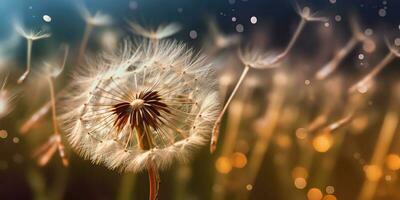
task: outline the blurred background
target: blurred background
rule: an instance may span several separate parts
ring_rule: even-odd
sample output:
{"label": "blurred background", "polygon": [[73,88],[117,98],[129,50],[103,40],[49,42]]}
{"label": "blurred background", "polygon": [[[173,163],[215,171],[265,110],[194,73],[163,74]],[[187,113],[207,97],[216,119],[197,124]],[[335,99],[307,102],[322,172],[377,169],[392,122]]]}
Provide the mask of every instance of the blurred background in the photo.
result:
{"label": "blurred background", "polygon": [[[73,70],[81,63],[79,59],[83,41],[87,38],[83,54],[92,56],[102,52],[113,52],[125,37],[139,37],[133,34],[126,22],[131,21],[153,29],[162,24],[179,23],[183,28],[170,38],[185,42],[190,47],[205,54],[217,73],[221,102],[225,102],[231,93],[244,67],[243,62],[238,56],[238,50],[248,54],[281,52],[290,41],[301,19],[298,12],[305,7],[326,20],[306,23],[289,54],[272,69],[251,69],[229,107],[223,119],[220,139],[215,154],[209,154],[209,145],[194,154],[190,164],[177,163],[168,170],[160,172],[161,180],[159,199],[290,199],[331,200],[374,199],[391,200],[400,199],[399,181],[400,157],[400,129],[398,125],[400,106],[399,58],[388,47],[394,49],[400,46],[400,0],[304,0],[300,1],[282,0],[80,0],[14,0],[0,2],[0,84],[0,110],[0,199],[148,199],[148,179],[146,173],[121,173],[109,170],[81,158],[71,150],[63,138],[70,166],[64,167],[57,152],[46,165],[39,164],[35,151],[47,142],[52,133],[48,86],[43,76],[42,63],[58,52],[62,44],[69,45],[70,53],[63,72],[54,82],[57,94],[67,85]],[[27,41],[16,29],[20,25],[26,30],[41,30],[51,33],[51,37],[34,41],[32,49],[32,71],[23,84],[17,84],[17,79],[25,71],[27,59]],[[84,34],[88,24],[88,17],[82,14],[82,8],[86,8],[93,15],[98,12],[110,19],[110,23],[96,24],[89,34]],[[376,69],[381,69],[372,74],[370,81],[353,91],[348,91],[352,86]],[[330,72],[321,77],[321,70],[329,68]],[[245,49],[257,49],[247,53]]]}

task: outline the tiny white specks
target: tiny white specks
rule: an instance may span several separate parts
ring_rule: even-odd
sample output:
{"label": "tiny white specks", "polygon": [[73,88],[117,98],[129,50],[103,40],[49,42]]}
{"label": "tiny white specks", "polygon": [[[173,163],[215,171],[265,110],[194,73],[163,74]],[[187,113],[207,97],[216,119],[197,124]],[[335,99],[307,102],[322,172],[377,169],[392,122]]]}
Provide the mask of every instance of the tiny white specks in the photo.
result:
{"label": "tiny white specks", "polygon": [[253,24],[256,24],[258,20],[257,17],[253,16],[250,18],[250,22]]}
{"label": "tiny white specks", "polygon": [[243,32],[244,30],[244,26],[241,24],[237,24],[235,28],[237,32]]}
{"label": "tiny white specks", "polygon": [[189,33],[190,38],[192,39],[196,39],[198,36],[197,31],[193,30],[192,29]]}
{"label": "tiny white specks", "polygon": [[380,17],[385,17],[387,13],[385,9],[379,9],[378,14]]}

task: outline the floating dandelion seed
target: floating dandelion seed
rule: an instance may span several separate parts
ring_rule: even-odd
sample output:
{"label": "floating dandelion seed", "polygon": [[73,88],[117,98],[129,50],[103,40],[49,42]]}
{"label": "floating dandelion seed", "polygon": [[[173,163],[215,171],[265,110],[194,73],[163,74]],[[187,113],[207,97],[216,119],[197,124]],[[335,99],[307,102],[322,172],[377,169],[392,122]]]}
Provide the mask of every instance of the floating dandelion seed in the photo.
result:
{"label": "floating dandelion seed", "polygon": [[64,69],[66,61],[68,56],[69,48],[67,45],[62,45],[61,48],[63,52],[63,56],[61,62],[44,62],[44,71],[45,77],[48,83],[50,92],[50,97],[51,101],[50,102],[52,114],[53,134],[46,143],[39,147],[34,154],[35,157],[38,157],[38,164],[41,166],[45,166],[57,150],[64,166],[68,166],[69,162],[66,156],[64,145],[62,141],[61,134],[59,130],[59,127],[57,119],[56,108],[56,98],[54,84],[54,79],[58,77]]}
{"label": "floating dandelion seed", "polygon": [[84,55],[90,35],[94,28],[96,27],[109,25],[112,23],[112,19],[110,16],[99,11],[92,15],[86,7],[82,5],[81,4],[78,8],[82,17],[84,18],[86,24],[82,40],[80,46],[77,62],[79,65]]}
{"label": "floating dandelion seed", "polygon": [[[239,44],[240,40],[241,39],[239,34],[233,34],[227,35],[223,33],[222,32],[219,28],[214,18],[210,18],[208,21],[208,27],[211,39],[212,44],[210,48],[209,46],[207,49],[214,48],[213,52],[211,54],[219,51],[226,48]],[[236,20],[235,16],[234,18],[233,16],[232,21],[236,21]]]}
{"label": "floating dandelion seed", "polygon": [[365,93],[371,85],[371,81],[374,77],[378,75],[379,72],[393,60],[397,57],[400,57],[400,53],[398,49],[395,47],[389,44],[389,43],[386,39],[386,41],[389,51],[387,54],[372,70],[359,81],[357,82],[349,88],[349,92],[352,93],[356,91],[364,91],[361,93]]}
{"label": "floating dandelion seed", "polygon": [[369,44],[374,43],[371,39],[367,38],[362,32],[354,17],[352,17],[350,21],[351,28],[353,35],[345,45],[345,46],[338,51],[337,52],[331,60],[326,64],[315,74],[315,78],[319,80],[322,80],[326,78],[336,70],[336,69],[339,65],[344,59],[356,46],[359,42],[363,42],[365,44]]}
{"label": "floating dandelion seed", "polygon": [[181,25],[180,25],[176,23],[172,23],[164,25],[161,25],[156,28],[150,29],[144,27],[137,23],[133,22],[128,22],[129,25],[134,33],[143,37],[148,38],[152,40],[158,40],[166,38],[171,36],[175,34],[181,30],[182,29]]}
{"label": "floating dandelion seed", "polygon": [[71,144],[83,157],[90,159],[95,163],[103,164],[109,168],[124,171],[139,171],[144,169],[148,170],[151,187],[150,195],[156,196],[153,192],[157,191],[158,179],[157,170],[166,168],[176,161],[187,161],[190,157],[192,151],[207,142],[213,124],[219,109],[217,94],[214,90],[214,80],[210,68],[203,57],[195,55],[182,44],[172,41],[161,41],[157,44],[145,40],[140,47],[133,51],[134,47],[127,42],[120,53],[119,57],[110,57],[87,66],[88,73],[80,74],[65,101],[62,107],[67,109],[63,113],[64,126]]}
{"label": "floating dandelion seed", "polygon": [[27,60],[26,71],[22,74],[18,80],[18,84],[20,84],[26,79],[30,72],[31,68],[31,58],[32,46],[34,41],[47,38],[51,36],[51,34],[43,31],[42,30],[38,31],[28,31],[23,28],[19,23],[16,23],[15,28],[18,33],[27,40]]}
{"label": "floating dandelion seed", "polygon": [[211,138],[210,151],[212,153],[215,151],[219,134],[219,130],[221,121],[223,116],[241,84],[246,76],[250,68],[254,68],[263,69],[275,67],[278,65],[274,65],[287,56],[290,51],[293,47],[305,25],[309,21],[324,21],[326,18],[316,17],[313,15],[308,7],[306,7],[303,9],[298,8],[298,13],[301,19],[292,37],[289,42],[284,51],[278,54],[269,52],[267,53],[263,53],[259,50],[255,49],[249,49],[245,51],[239,51],[239,57],[243,64],[244,68],[230,96],[225,104],[223,109],[216,121],[213,128],[213,133]]}
{"label": "floating dandelion seed", "polygon": [[10,113],[14,108],[16,106],[12,103],[16,100],[17,96],[17,92],[13,92],[13,91],[6,89],[6,86],[8,77],[6,76],[2,82],[0,82],[0,119],[4,117]]}

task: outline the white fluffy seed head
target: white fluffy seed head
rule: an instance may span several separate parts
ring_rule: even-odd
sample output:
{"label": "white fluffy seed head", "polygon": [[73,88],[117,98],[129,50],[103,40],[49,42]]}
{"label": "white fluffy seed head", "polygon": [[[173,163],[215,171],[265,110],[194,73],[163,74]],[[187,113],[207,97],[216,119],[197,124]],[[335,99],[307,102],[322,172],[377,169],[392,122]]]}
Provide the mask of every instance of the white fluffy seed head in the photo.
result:
{"label": "white fluffy seed head", "polygon": [[74,75],[75,80],[68,95],[63,100],[60,108],[62,113],[61,119],[62,126],[68,135],[71,145],[84,157],[91,160],[95,163],[100,163],[112,169],[117,169],[121,171],[137,171],[145,169],[151,160],[159,169],[163,169],[178,161],[188,161],[193,151],[207,142],[213,124],[219,111],[219,105],[216,91],[214,89],[215,79],[209,65],[202,56],[196,55],[184,45],[174,41],[161,41],[155,45],[146,40],[139,43],[139,48],[127,41],[120,51],[113,55],[105,55],[98,59],[90,61]]}

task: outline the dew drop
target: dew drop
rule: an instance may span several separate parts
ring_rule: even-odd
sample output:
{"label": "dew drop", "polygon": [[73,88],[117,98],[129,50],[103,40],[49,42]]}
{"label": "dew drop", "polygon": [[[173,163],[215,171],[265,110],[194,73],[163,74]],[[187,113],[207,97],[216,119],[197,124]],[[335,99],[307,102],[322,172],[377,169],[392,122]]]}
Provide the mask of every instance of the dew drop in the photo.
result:
{"label": "dew drop", "polygon": [[189,33],[190,38],[192,39],[196,39],[198,36],[197,31],[193,30],[192,29]]}
{"label": "dew drop", "polygon": [[335,21],[340,22],[342,19],[343,18],[339,15],[336,15],[335,17]]}
{"label": "dew drop", "polygon": [[52,19],[51,18],[49,15],[43,15],[43,20],[46,22],[51,22]]}
{"label": "dew drop", "polygon": [[380,17],[385,17],[387,13],[385,9],[379,9],[378,14]]}
{"label": "dew drop", "polygon": [[252,16],[250,20],[250,21],[252,24],[256,24],[258,20],[257,21],[257,17],[253,16]]}
{"label": "dew drop", "polygon": [[237,24],[235,28],[237,32],[241,32],[240,33],[244,31],[244,26],[241,24]]}

